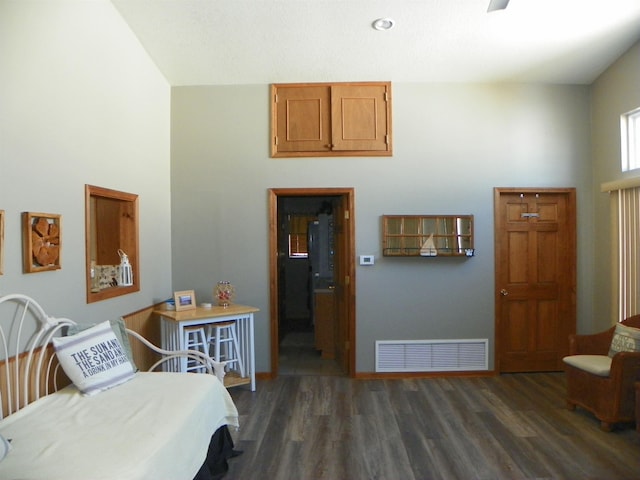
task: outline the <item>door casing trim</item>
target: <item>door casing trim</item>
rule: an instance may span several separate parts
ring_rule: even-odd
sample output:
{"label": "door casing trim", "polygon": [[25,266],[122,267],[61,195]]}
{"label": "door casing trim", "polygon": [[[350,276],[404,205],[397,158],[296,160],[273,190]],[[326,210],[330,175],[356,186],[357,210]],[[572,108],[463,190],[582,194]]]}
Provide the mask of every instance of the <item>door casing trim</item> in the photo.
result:
{"label": "door casing trim", "polygon": [[347,236],[346,269],[349,281],[344,290],[344,300],[348,311],[347,340],[349,345],[347,359],[347,375],[353,378],[355,374],[355,354],[356,350],[355,333],[356,320],[355,293],[356,289],[355,266],[355,188],[272,188],[268,190],[269,220],[269,272],[270,294],[270,326],[271,376],[275,378],[278,374],[278,329],[278,235],[278,197],[283,196],[341,196],[344,201],[345,208],[349,213],[349,218],[346,224],[345,232]]}

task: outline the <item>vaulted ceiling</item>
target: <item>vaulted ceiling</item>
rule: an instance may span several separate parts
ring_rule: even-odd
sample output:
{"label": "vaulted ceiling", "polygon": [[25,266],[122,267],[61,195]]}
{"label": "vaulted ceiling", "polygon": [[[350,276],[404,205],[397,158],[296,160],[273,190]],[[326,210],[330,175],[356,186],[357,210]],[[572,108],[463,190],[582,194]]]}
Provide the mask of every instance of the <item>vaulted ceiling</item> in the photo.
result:
{"label": "vaulted ceiling", "polygon": [[[507,9],[487,13],[488,0],[111,0],[171,85],[259,84],[281,82],[361,81],[386,80],[397,82],[530,82],[588,84],[640,38],[640,0],[510,0]],[[371,27],[377,18],[392,18],[395,22],[393,29],[381,32]]]}

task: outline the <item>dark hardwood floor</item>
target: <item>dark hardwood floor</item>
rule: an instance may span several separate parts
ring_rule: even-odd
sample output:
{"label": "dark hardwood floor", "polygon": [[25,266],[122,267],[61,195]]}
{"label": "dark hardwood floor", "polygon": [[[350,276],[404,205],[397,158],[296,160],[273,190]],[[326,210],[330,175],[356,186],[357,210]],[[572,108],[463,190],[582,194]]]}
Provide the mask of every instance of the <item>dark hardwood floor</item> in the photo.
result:
{"label": "dark hardwood floor", "polygon": [[258,382],[256,393],[239,387],[230,390],[240,414],[240,431],[231,431],[237,448],[245,452],[231,461],[226,480],[243,479],[331,480],[354,479],[424,480],[429,479],[508,479],[626,480],[640,479],[640,436],[631,425],[624,425],[609,433],[602,432],[595,418],[583,410],[567,411],[564,400],[565,382],[563,373],[538,373],[476,378],[441,378],[394,380],[356,380],[340,376],[281,376],[274,380]]}
{"label": "dark hardwood floor", "polygon": [[335,359],[328,359],[322,358],[321,353],[315,350],[315,343],[313,331],[300,331],[288,333],[279,344],[279,375],[344,375],[345,373]]}

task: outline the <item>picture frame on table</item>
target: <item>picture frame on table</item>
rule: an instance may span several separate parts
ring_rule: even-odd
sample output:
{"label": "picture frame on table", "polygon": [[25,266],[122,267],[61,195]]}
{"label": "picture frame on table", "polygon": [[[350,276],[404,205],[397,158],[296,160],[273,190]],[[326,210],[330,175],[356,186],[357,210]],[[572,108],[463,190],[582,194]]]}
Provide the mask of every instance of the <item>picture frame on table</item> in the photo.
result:
{"label": "picture frame on table", "polygon": [[188,290],[184,291],[178,291],[174,292],[174,296],[175,308],[176,311],[182,311],[194,309],[196,308],[196,303],[195,294],[194,290]]}

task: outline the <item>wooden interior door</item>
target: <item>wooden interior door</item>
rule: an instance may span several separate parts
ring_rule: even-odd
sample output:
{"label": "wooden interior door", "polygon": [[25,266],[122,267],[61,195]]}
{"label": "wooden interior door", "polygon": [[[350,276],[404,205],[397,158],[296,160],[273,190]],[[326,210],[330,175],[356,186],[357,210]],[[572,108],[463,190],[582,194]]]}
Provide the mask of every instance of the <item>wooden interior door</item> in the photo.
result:
{"label": "wooden interior door", "polygon": [[351,337],[350,330],[354,321],[350,305],[356,302],[352,295],[353,263],[348,261],[349,257],[355,250],[353,239],[351,215],[353,211],[352,196],[343,196],[342,200],[337,207],[334,218],[335,252],[335,276],[336,280],[335,309],[335,358],[345,372],[355,372],[355,364],[350,364]]}
{"label": "wooden interior door", "polygon": [[558,371],[562,369],[562,359],[568,352],[568,335],[575,332],[576,318],[575,296],[576,286],[576,230],[575,189],[514,189],[496,188],[494,192],[496,281],[495,288],[496,314],[496,371],[504,372]]}

